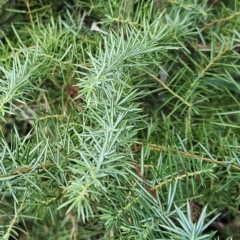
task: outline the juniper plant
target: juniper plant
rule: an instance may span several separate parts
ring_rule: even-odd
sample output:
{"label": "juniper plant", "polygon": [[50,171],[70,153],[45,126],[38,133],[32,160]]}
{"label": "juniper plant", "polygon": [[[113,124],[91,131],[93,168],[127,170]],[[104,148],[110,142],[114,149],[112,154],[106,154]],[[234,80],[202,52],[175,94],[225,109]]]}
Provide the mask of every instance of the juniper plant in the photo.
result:
{"label": "juniper plant", "polygon": [[1,12],[9,14],[0,18],[1,33],[0,97],[1,137],[0,155],[1,205],[1,239],[188,239],[194,240],[218,238],[210,229],[215,223],[215,229],[224,239],[233,235],[237,239],[237,223],[226,226],[217,224],[221,219],[224,208],[235,217],[239,213],[239,172],[240,168],[239,151],[239,49],[240,35],[238,31],[240,5],[237,0],[230,3],[188,0],[166,1],[87,1],[76,0],[69,2],[54,1],[50,4],[43,1],[27,1],[22,2],[4,1],[0,2]]}

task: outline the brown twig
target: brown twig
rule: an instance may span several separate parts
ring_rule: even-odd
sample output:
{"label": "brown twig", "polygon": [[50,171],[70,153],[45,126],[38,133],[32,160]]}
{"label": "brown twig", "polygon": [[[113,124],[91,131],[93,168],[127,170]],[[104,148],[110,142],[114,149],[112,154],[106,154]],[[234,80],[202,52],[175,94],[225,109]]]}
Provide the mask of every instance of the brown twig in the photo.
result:
{"label": "brown twig", "polygon": [[[185,157],[191,157],[195,159],[211,163],[214,163],[218,165],[228,166],[230,164],[222,161],[209,158],[198,156],[197,153],[194,154],[182,151],[180,151],[176,149],[172,148],[173,149],[170,149],[173,153],[177,153]],[[150,149],[156,151],[160,151],[167,152],[169,149],[168,147],[164,146],[158,146],[154,144],[151,144],[150,147]],[[132,150],[141,150],[143,144],[140,142],[137,143],[140,145],[132,147]],[[236,166],[238,165],[231,164],[231,167],[237,170],[240,170],[240,167]]]}
{"label": "brown twig", "polygon": [[209,23],[202,28],[201,27],[201,31],[203,31],[207,28],[215,24],[216,23],[224,22],[229,20],[239,15],[240,15],[240,12],[236,12],[236,13],[227,17],[222,19],[218,19],[214,21]]}
{"label": "brown twig", "polygon": [[[49,168],[57,165],[51,164],[44,164],[46,165],[41,165],[34,168],[30,167],[26,167],[13,171],[10,176],[19,175],[24,173],[28,173],[34,170],[44,169]],[[2,178],[9,177],[9,175],[5,174],[0,174],[0,179]]]}
{"label": "brown twig", "polygon": [[135,163],[134,166],[136,172],[139,177],[145,182],[146,182],[145,185],[145,187],[150,194],[156,199],[157,199],[157,197],[155,189],[154,189],[147,184],[148,181],[147,180],[145,176],[141,173],[140,166],[139,164]]}
{"label": "brown twig", "polygon": [[210,5],[209,7],[212,7],[220,2],[222,0],[214,0]]}

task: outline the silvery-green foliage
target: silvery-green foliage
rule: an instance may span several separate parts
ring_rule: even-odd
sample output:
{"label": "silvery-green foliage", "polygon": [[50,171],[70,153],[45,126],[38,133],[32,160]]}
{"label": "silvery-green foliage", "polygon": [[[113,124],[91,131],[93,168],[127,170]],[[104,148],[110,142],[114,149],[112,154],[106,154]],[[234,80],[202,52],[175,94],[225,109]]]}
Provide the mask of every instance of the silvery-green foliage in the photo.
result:
{"label": "silvery-green foliage", "polygon": [[[76,0],[69,2],[53,1],[52,5],[39,1],[25,1],[12,6],[12,11],[21,15],[21,21],[12,19],[8,26],[9,34],[2,32],[0,44],[0,106],[1,129],[0,134],[0,182],[1,206],[0,231],[1,239],[17,238],[22,233],[26,239],[202,239],[214,239],[215,232],[207,229],[216,220],[223,209],[228,208],[236,215],[239,203],[238,183],[240,166],[239,154],[239,34],[235,27],[240,25],[238,15],[240,7],[238,2],[209,5],[209,1],[180,0],[174,1],[86,1]],[[93,21],[101,31],[90,28]]]}

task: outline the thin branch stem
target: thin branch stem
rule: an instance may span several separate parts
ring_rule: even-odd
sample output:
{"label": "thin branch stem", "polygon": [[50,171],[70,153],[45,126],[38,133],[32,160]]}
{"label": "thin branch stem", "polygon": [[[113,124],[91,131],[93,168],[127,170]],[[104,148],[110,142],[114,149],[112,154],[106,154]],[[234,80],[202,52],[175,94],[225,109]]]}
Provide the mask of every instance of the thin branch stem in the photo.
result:
{"label": "thin branch stem", "polygon": [[4,240],[8,240],[11,233],[12,229],[14,226],[14,225],[17,221],[20,214],[23,209],[24,205],[24,203],[21,203],[18,209],[10,223],[10,224],[6,232],[3,237]]}
{"label": "thin branch stem", "polygon": [[[198,160],[207,162],[216,164],[221,165],[228,167],[229,165],[230,164],[222,161],[217,160],[213,160],[209,158],[198,156],[198,155],[186,152],[180,151],[174,148],[170,148],[170,151],[174,153],[178,153],[183,156],[186,157],[190,157]],[[150,144],[149,146],[151,150],[157,151],[161,151],[165,152],[169,151],[169,147],[162,146],[158,146],[154,144]],[[136,143],[140,145],[141,146],[137,146],[131,148],[134,150],[141,150],[143,143],[139,142]],[[240,167],[237,166],[233,164],[231,164],[231,167],[235,169],[240,171]]]}
{"label": "thin branch stem", "polygon": [[222,19],[219,19],[209,23],[203,27],[202,26],[201,31],[203,31],[208,28],[217,23],[224,22],[229,20],[233,18],[238,16],[239,14],[240,16],[240,12],[238,12],[234,13],[234,14]]}

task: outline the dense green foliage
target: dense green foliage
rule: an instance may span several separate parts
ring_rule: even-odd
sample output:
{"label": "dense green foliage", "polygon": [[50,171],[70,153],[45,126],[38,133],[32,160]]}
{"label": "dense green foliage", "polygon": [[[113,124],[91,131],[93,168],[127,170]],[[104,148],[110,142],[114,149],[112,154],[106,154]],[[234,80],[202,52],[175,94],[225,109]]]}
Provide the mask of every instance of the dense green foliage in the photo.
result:
{"label": "dense green foliage", "polygon": [[[0,219],[0,239],[180,239],[200,240],[218,238],[208,227],[213,225],[222,239],[234,235],[234,239],[239,239],[239,223],[235,221],[239,217],[240,139],[240,32],[240,4],[239,0],[227,1],[186,0],[94,0],[88,1],[0,0],[0,122],[0,192],[1,196]],[[228,224],[217,225],[216,220],[224,210],[236,219]]]}

